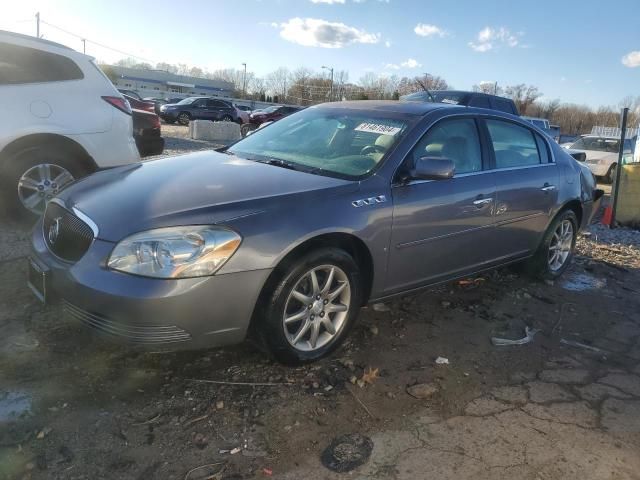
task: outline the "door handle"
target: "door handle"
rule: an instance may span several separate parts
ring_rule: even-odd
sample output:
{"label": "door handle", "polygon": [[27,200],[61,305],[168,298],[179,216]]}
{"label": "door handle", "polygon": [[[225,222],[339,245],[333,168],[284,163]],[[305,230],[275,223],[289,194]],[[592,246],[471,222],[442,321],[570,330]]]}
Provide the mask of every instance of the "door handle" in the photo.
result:
{"label": "door handle", "polygon": [[482,206],[490,203],[494,201],[493,200],[492,198],[485,198],[481,199],[474,200],[473,203],[476,207],[480,207]]}
{"label": "door handle", "polygon": [[556,186],[554,185],[545,184],[540,190],[546,192],[553,191],[556,189]]}

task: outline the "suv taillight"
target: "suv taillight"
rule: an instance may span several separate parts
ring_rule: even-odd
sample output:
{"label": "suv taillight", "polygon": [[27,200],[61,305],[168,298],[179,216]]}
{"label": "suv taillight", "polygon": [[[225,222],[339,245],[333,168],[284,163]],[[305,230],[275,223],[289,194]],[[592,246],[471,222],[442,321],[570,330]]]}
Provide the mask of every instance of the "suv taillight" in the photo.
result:
{"label": "suv taillight", "polygon": [[131,107],[128,101],[122,97],[110,96],[102,96],[101,98],[119,110],[129,115],[133,114],[132,113]]}

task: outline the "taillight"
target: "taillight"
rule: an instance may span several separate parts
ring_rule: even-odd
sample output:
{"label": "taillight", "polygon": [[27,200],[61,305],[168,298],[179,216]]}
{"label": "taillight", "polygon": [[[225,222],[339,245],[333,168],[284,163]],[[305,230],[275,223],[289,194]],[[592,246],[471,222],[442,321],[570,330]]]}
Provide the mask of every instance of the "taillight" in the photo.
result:
{"label": "taillight", "polygon": [[153,128],[157,128],[159,129],[161,127],[160,118],[159,116],[155,115],[152,121]]}
{"label": "taillight", "polygon": [[132,113],[131,107],[128,101],[122,97],[110,96],[102,96],[101,98],[119,110],[129,115],[133,114]]}

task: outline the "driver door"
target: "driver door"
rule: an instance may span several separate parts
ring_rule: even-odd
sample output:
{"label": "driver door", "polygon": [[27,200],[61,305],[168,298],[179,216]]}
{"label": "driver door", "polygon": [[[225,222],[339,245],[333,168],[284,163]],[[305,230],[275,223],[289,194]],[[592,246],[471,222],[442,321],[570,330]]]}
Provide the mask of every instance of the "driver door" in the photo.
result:
{"label": "driver door", "polygon": [[467,116],[441,120],[430,128],[405,159],[404,169],[409,170],[417,158],[426,156],[450,158],[456,166],[454,177],[446,180],[411,180],[404,182],[396,182],[392,187],[394,210],[387,282],[386,289],[389,293],[443,280],[480,269],[495,259],[496,251],[494,244],[494,207],[496,196],[496,186],[491,173],[487,171],[488,151],[482,141],[476,118]]}

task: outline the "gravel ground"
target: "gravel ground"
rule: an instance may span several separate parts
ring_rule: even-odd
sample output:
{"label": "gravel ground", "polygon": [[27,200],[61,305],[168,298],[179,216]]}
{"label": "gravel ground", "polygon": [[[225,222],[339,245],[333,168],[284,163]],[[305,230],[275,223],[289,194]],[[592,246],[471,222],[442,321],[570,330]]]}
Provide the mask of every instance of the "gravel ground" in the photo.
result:
{"label": "gravel ground", "polygon": [[[42,307],[24,285],[28,234],[19,226],[0,222],[0,479],[202,479],[231,480],[268,478],[318,480],[347,478],[324,467],[319,457],[338,434],[359,433],[371,439],[373,452],[348,478],[410,480],[426,478],[452,479],[636,479],[640,465],[640,232],[593,225],[578,238],[574,263],[559,282],[535,282],[511,269],[503,269],[401,298],[375,308],[364,308],[348,341],[332,357],[304,367],[288,368],[277,364],[248,344],[218,350],[159,354],[112,344],[66,318],[59,306]],[[168,156],[215,146],[186,139],[186,127],[164,126]],[[531,344],[496,348],[490,337],[522,338],[526,326],[539,330]],[[436,363],[439,356],[449,363]]]}

